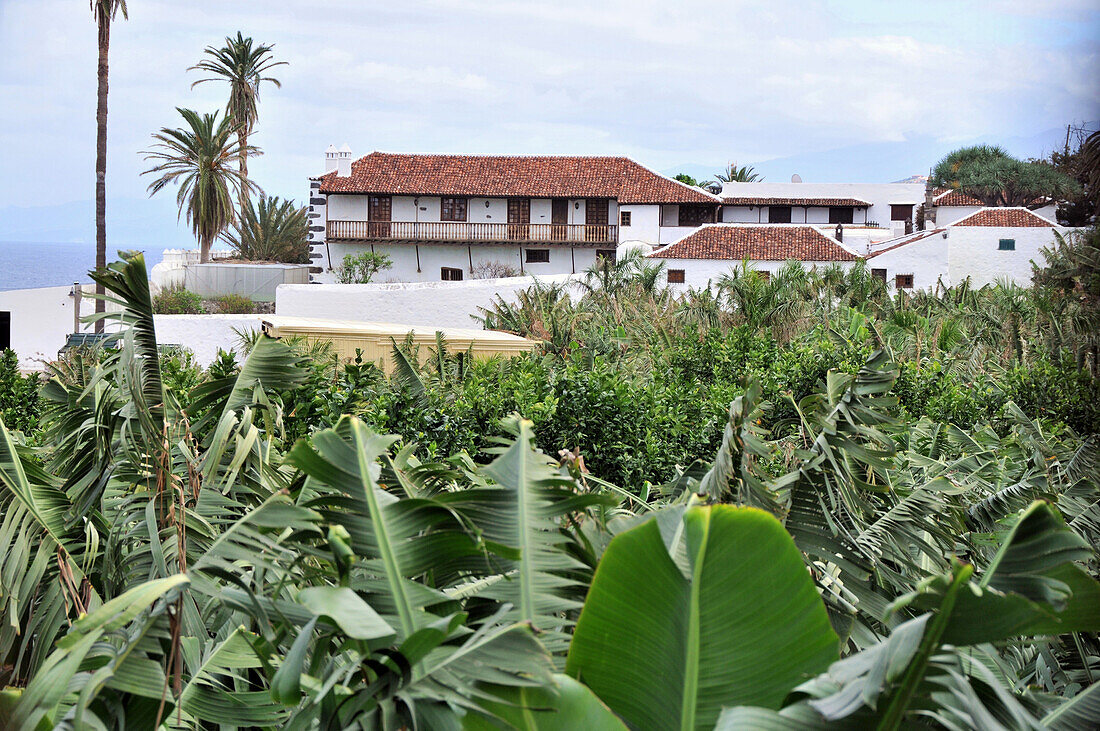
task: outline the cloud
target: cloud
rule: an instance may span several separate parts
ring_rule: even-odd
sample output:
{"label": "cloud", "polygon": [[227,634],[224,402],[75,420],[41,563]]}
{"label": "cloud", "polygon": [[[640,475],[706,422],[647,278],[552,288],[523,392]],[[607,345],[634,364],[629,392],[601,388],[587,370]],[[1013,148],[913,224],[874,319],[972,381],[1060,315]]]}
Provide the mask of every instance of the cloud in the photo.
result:
{"label": "cloud", "polygon": [[[913,139],[966,140],[981,136],[1028,136],[1075,120],[1100,118],[1095,80],[1100,73],[1099,19],[1084,0],[1059,0],[1055,5],[1001,0],[976,5],[936,0],[917,9],[892,3],[821,4],[779,0],[770,3],[636,0],[535,2],[528,0],[429,0],[388,4],[336,0],[243,2],[224,0],[142,0],[112,32],[109,191],[140,198],[148,181],[140,176],[151,131],[179,124],[176,105],[211,111],[224,105],[224,87],[214,83],[189,88],[198,76],[185,70],[200,59],[203,48],[238,30],[276,45],[282,89],[264,89],[255,141],[266,153],[249,168],[270,193],[301,198],[327,144],[349,142],[355,150],[628,154],[660,170],[686,161],[751,162],[855,145]],[[95,35],[90,15],[70,0],[0,0],[0,148],[5,150],[0,192],[10,201],[30,190],[59,201],[91,198],[94,147]]]}

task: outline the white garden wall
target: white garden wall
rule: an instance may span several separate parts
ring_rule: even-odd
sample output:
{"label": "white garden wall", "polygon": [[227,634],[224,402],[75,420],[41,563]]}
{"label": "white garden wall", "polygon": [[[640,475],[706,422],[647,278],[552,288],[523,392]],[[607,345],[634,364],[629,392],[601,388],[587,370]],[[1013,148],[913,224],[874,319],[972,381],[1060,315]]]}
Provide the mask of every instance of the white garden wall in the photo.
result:
{"label": "white garden wall", "polygon": [[[283,285],[278,288],[276,298],[276,315],[356,320],[442,327],[477,327],[472,315],[478,314],[478,307],[489,308],[498,295],[507,301],[514,301],[517,292],[528,288],[536,282],[535,277],[439,282],[345,285],[333,284]],[[571,280],[567,274],[537,278],[546,283],[563,283]]]}
{"label": "white garden wall", "polygon": [[[259,331],[263,315],[154,315],[155,330],[158,343],[162,345],[178,345],[192,351],[197,362],[204,366],[209,366],[216,358],[218,350],[240,350],[240,338],[238,332]],[[239,355],[238,362],[244,359]]]}

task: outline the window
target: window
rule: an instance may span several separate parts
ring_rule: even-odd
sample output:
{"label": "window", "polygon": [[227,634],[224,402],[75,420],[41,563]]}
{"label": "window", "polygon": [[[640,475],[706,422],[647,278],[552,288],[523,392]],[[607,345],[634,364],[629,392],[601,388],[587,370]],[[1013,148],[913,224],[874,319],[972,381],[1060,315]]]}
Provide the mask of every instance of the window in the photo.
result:
{"label": "window", "polygon": [[626,227],[631,226],[631,211],[620,211],[620,225]]}
{"label": "window", "polygon": [[463,272],[460,268],[441,267],[441,281],[461,281],[463,278]]}
{"label": "window", "polygon": [[791,223],[791,206],[787,205],[788,206],[770,206],[768,220],[771,223]]}
{"label": "window", "polygon": [[910,204],[891,204],[890,208],[891,212],[891,221],[910,221],[912,218],[912,214],[913,206]]}
{"label": "window", "polygon": [[884,283],[887,281],[887,270],[883,268],[871,268],[871,276],[874,278],[879,280]]}
{"label": "window", "polygon": [[671,284],[681,284],[685,282],[685,270],[681,269],[669,269],[667,275],[668,273],[667,281]]}
{"label": "window", "polygon": [[550,253],[549,249],[526,249],[526,263],[549,263],[550,259]]}
{"label": "window", "polygon": [[831,206],[829,209],[829,224],[852,224],[854,219],[854,208],[849,206]]}
{"label": "window", "polygon": [[897,274],[895,281],[895,287],[898,289],[913,289],[914,275],[912,274]]}
{"label": "window", "polygon": [[704,205],[679,205],[678,225],[682,227],[696,227],[706,223],[713,223],[715,210],[712,207]]}
{"label": "window", "polygon": [[1011,251],[1015,250],[1015,239],[1000,239],[999,241],[998,250],[1005,251]]}
{"label": "window", "polygon": [[605,260],[610,263],[615,263],[617,259],[616,250],[614,249],[597,249],[595,253],[597,262],[598,264],[601,260]]}
{"label": "window", "polygon": [[463,222],[467,221],[467,198],[462,198],[445,197],[441,199],[441,206],[440,221],[456,221]]}

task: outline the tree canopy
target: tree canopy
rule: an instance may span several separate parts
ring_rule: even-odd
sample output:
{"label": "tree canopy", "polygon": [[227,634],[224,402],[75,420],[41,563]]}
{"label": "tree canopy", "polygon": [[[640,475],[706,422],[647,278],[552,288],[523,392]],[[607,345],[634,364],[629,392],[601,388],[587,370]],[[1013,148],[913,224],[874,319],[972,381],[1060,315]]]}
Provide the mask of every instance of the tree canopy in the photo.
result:
{"label": "tree canopy", "polygon": [[935,166],[931,179],[933,185],[959,190],[981,200],[985,206],[1020,206],[1037,207],[1048,199],[1062,199],[1077,193],[1081,188],[1075,180],[1044,163],[1022,161],[1009,155],[1004,149],[997,146],[981,145],[957,149],[945,157]]}

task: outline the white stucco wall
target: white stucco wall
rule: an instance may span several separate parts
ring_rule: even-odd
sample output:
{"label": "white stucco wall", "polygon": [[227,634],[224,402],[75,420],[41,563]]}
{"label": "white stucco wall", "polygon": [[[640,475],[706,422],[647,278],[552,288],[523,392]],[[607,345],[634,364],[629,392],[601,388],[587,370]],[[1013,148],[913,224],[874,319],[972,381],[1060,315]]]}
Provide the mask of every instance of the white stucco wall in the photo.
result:
{"label": "white stucco wall", "polygon": [[631,212],[631,222],[629,226],[620,226],[620,241],[640,241],[652,244],[658,243],[660,239],[660,205],[625,204],[619,207],[622,213]]}
{"label": "white stucco wall", "polygon": [[[236,331],[244,332],[259,330],[263,315],[154,315],[156,339],[162,345],[179,345],[192,351],[197,362],[205,367],[210,365],[216,358],[218,350],[240,350],[240,337]],[[238,362],[244,359],[239,356]]]}
{"label": "white stucco wall", "polygon": [[[474,269],[485,263],[500,263],[512,267],[517,274],[550,275],[580,273],[595,262],[597,247],[573,247],[561,245],[418,244],[385,244],[329,243],[333,262],[341,265],[346,255],[356,255],[365,251],[388,255],[393,263],[392,267],[377,274],[374,281],[381,283],[408,282],[440,282],[442,267],[461,269],[464,281],[470,279]],[[550,261],[543,263],[527,263],[527,249],[548,250]],[[616,245],[610,242],[603,248],[614,249]]]}
{"label": "white stucco wall", "polygon": [[[669,284],[674,291],[681,292],[689,288],[700,289],[716,282],[723,275],[728,274],[741,265],[740,261],[709,259],[653,259],[652,261],[665,263],[663,278],[667,285],[668,270],[684,270],[685,280],[682,284]],[[758,271],[776,272],[787,263],[780,261],[749,261],[750,268]],[[847,269],[853,262],[801,262],[805,269],[822,268],[838,263]]]}
{"label": "white stucco wall", "polygon": [[944,285],[950,285],[948,262],[949,241],[939,233],[884,252],[868,259],[867,264],[869,269],[887,269],[887,283],[891,291],[895,290],[896,274],[913,274],[913,290],[934,288],[941,279]]}
{"label": "white stucco wall", "polygon": [[[508,301],[514,300],[517,291],[528,289],[537,279],[533,277],[422,283],[348,285],[283,285],[278,288],[276,300],[276,314],[281,315],[376,321],[413,325],[444,327],[471,327],[477,325],[471,316],[478,313],[478,307],[490,307],[498,295]],[[543,282],[569,282],[570,276],[538,277]]]}
{"label": "white stucco wall", "polygon": [[[1031,227],[1009,228],[974,226],[952,226],[948,228],[949,242],[948,268],[952,282],[958,283],[969,276],[974,287],[993,283],[1004,276],[1023,286],[1030,286],[1033,260],[1040,265],[1045,261],[1039,249],[1054,244],[1054,230],[1064,233],[1070,229],[1063,228]],[[1015,250],[1002,252],[998,249],[1000,239],[1014,239]]]}

